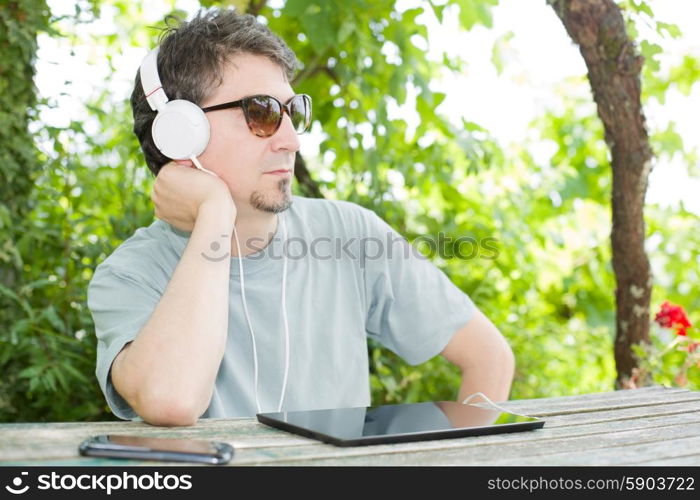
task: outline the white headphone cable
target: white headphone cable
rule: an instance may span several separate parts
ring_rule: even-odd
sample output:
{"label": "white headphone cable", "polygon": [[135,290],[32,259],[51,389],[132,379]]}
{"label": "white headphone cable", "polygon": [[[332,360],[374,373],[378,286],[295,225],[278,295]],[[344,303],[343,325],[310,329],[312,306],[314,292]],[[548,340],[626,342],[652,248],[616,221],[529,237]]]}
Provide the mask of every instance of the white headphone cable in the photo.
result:
{"label": "white headphone cable", "polygon": [[203,167],[195,155],[189,157],[189,159],[193,161],[194,165],[200,170],[215,176],[218,177],[215,173]]}
{"label": "white headphone cable", "polygon": [[[254,358],[254,377],[256,405],[259,413],[261,412],[257,389],[258,385],[258,371],[257,352],[254,334],[247,307],[244,288],[244,276],[242,264],[242,256],[239,242],[234,223],[233,230],[234,236],[236,243],[238,255],[239,268],[241,283],[242,299],[244,311],[251,335]],[[215,173],[204,168],[199,161],[196,156],[192,155],[190,158],[198,169],[212,175],[218,177]]]}
{"label": "white headphone cable", "polygon": [[282,308],[285,331],[285,369],[283,381],[283,386],[277,412],[281,412],[281,410],[285,395],[288,377],[289,361],[290,357],[289,338],[289,333],[287,313],[286,302],[286,286],[287,264],[287,253],[288,249],[285,246],[287,239],[287,235],[286,224],[284,215],[282,215],[281,219],[283,231],[283,244],[282,248],[283,254],[283,269],[282,292]]}
{"label": "white headphone cable", "polygon": [[259,414],[261,412],[257,389],[258,385],[258,372],[257,353],[255,339],[251,322],[250,322],[245,295],[244,284],[244,276],[242,264],[243,257],[241,251],[237,233],[234,224],[233,229],[234,237],[236,242],[241,284],[242,301],[245,314],[252,340],[254,368],[254,382],[256,406]]}
{"label": "white headphone cable", "polygon": [[[253,330],[249,315],[245,296],[244,277],[242,262],[242,256],[239,242],[234,224],[233,231],[238,253],[239,268],[241,279],[241,292],[244,311],[251,335],[254,359],[254,386],[256,405],[258,413],[262,413],[258,393],[258,365],[256,344]],[[289,360],[289,334],[286,304],[286,283],[287,257],[284,251],[284,242],[283,245],[283,269],[282,292],[282,304],[285,333],[285,368],[282,391],[278,407],[278,412],[281,410],[286,390],[288,376]],[[278,216],[278,220],[281,220],[285,243],[287,234],[284,215]]]}
{"label": "white headphone cable", "polygon": [[463,400],[461,404],[469,404],[469,401],[476,396],[480,396],[484,399],[490,404],[494,407],[506,413],[511,413],[516,415],[525,416],[529,416],[523,414],[517,413],[511,410],[508,410],[500,406],[495,403],[482,392],[477,392],[472,394]]}

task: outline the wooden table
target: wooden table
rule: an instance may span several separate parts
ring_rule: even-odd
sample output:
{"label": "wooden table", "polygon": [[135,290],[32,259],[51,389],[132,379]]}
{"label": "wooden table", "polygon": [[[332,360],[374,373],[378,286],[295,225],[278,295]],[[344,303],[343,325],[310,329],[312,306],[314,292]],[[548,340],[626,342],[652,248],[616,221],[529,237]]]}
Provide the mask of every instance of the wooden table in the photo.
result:
{"label": "wooden table", "polygon": [[156,463],[80,457],[77,451],[79,443],[94,434],[125,433],[156,437],[187,437],[229,442],[237,451],[231,465],[363,465],[536,465],[700,465],[700,392],[660,387],[640,389],[553,398],[512,401],[501,405],[515,411],[542,417],[547,421],[543,429],[525,432],[397,444],[342,448],[294,435],[262,425],[254,419],[202,419],[194,427],[180,428],[154,427],[140,422],[42,423],[0,424],[0,465],[173,465]]}

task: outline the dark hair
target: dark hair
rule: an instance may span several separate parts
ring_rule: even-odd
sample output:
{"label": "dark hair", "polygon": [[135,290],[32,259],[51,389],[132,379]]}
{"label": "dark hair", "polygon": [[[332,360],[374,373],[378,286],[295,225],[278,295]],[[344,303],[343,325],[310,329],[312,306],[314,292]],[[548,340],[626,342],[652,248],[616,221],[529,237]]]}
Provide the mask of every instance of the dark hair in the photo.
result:
{"label": "dark hair", "polygon": [[[239,13],[231,9],[216,9],[207,11],[200,10],[189,23],[174,16],[165,17],[166,26],[159,38],[160,47],[157,62],[159,76],[165,92],[169,99],[183,99],[199,104],[217,87],[222,83],[224,67],[234,55],[244,53],[266,56],[284,70],[287,79],[291,82],[297,69],[297,59],[292,50],[276,35],[252,15]],[[131,98],[131,104],[134,121],[133,130],[139,141],[148,167],[155,176],[161,167],[170,160],[155,147],[150,130],[157,112],[152,111],[145,98],[138,70]],[[173,20],[177,22],[176,27],[169,24]]]}

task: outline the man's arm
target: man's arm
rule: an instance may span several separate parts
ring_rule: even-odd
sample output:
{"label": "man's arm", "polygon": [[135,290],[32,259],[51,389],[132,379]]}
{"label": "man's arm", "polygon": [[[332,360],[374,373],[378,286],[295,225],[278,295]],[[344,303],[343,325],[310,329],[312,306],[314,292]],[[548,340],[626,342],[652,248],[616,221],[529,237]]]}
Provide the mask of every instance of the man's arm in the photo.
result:
{"label": "man's arm", "polygon": [[156,206],[156,216],[169,222],[173,221],[185,227],[192,217],[194,223],[188,244],[157,306],[134,340],[125,346],[115,358],[111,368],[111,378],[115,389],[146,422],[156,425],[184,426],[193,425],[209,405],[219,367],[224,354],[228,328],[229,278],[230,258],[217,261],[202,256],[211,252],[212,241],[220,245],[219,252],[229,252],[231,232],[237,211],[224,182],[183,167],[166,165],[158,175],[153,195]]}
{"label": "man's arm", "polygon": [[515,360],[511,349],[504,337],[488,318],[477,308],[471,320],[456,332],[441,354],[447,360],[461,369],[462,373],[462,382],[459,393],[458,401],[461,402],[473,393],[482,392],[495,402],[507,401],[514,373]]}
{"label": "man's arm", "polygon": [[205,259],[200,254],[208,251],[212,241],[219,241],[226,250],[227,239],[219,236],[231,231],[227,213],[223,216],[213,204],[211,210],[204,209],[197,221],[186,249],[157,307],[134,341],[127,345],[116,357],[111,370],[112,381],[116,390],[145,421],[154,425],[193,425],[209,404],[219,366],[224,353],[228,324],[229,258],[217,262]]}

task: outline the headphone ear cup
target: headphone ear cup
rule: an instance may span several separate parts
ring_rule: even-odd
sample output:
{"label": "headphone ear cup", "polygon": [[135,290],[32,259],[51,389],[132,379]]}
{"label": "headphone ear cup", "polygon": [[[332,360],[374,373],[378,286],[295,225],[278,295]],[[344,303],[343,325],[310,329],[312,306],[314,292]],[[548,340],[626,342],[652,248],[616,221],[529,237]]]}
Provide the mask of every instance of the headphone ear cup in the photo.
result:
{"label": "headphone ear cup", "polygon": [[167,157],[171,159],[185,159],[195,156],[199,156],[207,147],[210,136],[210,125],[202,109],[189,101],[183,100],[174,100],[168,102],[155,118],[152,125],[152,137],[157,148]]}

